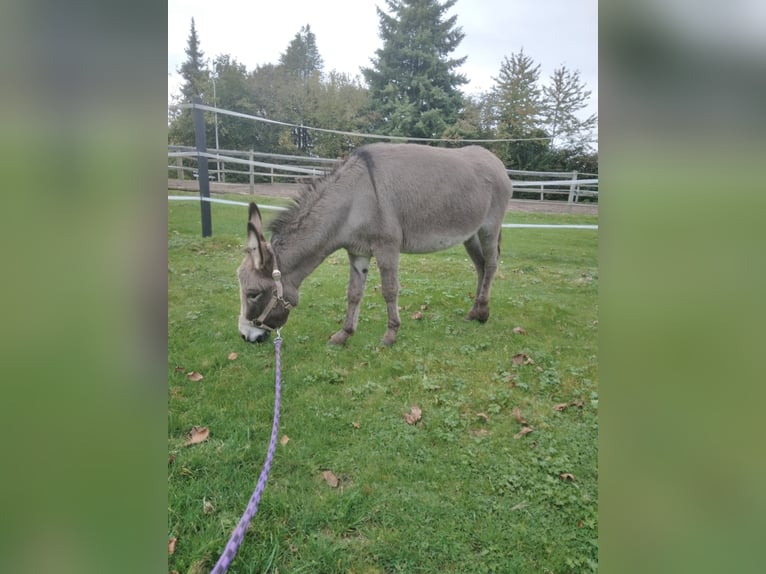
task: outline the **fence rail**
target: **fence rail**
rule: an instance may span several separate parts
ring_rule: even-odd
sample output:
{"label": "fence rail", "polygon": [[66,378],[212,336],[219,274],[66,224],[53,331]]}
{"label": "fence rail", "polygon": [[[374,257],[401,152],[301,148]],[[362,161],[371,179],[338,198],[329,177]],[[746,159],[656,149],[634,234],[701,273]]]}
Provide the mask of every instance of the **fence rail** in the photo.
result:
{"label": "fence rail", "polygon": [[[202,157],[216,164],[217,168],[208,170],[218,182],[226,183],[226,175],[242,175],[249,176],[250,190],[254,193],[255,177],[267,177],[272,184],[276,179],[289,180],[298,180],[319,177],[329,172],[338,160],[330,158],[313,157],[238,150],[212,149],[202,153],[189,146],[168,146],[168,157],[176,160],[175,165],[168,165],[168,170],[175,170],[177,179],[184,180],[187,173],[191,172],[193,178],[197,177],[197,168],[183,165],[183,157],[195,161]],[[516,170],[506,169],[513,180],[514,192],[539,192],[539,199],[544,201],[546,196],[566,195],[568,202],[573,203],[584,197],[598,198],[598,177],[580,179],[581,176],[592,176],[597,174],[570,172],[549,172]],[[227,168],[226,163],[247,166],[248,170]],[[270,158],[281,163],[260,161],[254,158]],[[255,168],[260,168],[267,171],[256,171]],[[289,162],[300,162],[297,166]]]}
{"label": "fence rail", "polygon": [[[199,183],[203,238],[212,234],[209,196],[211,179],[225,184],[227,175],[248,175],[251,194],[255,192],[255,177],[267,177],[272,184],[276,178],[294,180],[320,177],[331,170],[337,159],[237,150],[215,149],[207,151],[203,111],[228,114],[248,119],[286,125],[281,122],[218,109],[203,105],[199,96],[194,96],[192,104],[180,106],[192,108],[195,136],[195,147],[183,146],[168,146],[168,159],[175,159],[175,165],[168,165],[168,175],[175,170],[177,179],[184,180],[187,171],[191,171],[192,178],[196,178]],[[545,200],[547,196],[566,195],[568,203],[576,203],[583,197],[598,198],[598,178],[581,176],[593,176],[598,174],[581,174],[576,171],[561,172],[528,171],[505,169],[513,180],[514,194],[539,194],[539,200]],[[226,168],[226,164],[238,166],[246,166],[248,170]],[[216,169],[208,169],[211,161],[215,162]],[[310,128],[319,131],[333,131],[317,128]],[[273,161],[260,161],[255,158],[269,159]],[[184,166],[184,160],[192,164]],[[268,170],[256,172],[256,168]],[[415,138],[397,138],[402,139],[419,139]],[[361,136],[366,134],[351,134]]]}

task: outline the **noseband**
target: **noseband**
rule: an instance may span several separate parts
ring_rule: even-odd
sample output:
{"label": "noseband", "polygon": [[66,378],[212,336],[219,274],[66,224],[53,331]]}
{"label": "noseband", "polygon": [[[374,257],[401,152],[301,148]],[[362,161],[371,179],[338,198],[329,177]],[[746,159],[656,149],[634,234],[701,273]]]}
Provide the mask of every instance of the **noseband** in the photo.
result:
{"label": "noseband", "polygon": [[277,329],[264,323],[265,319],[274,307],[277,302],[281,304],[285,310],[290,310],[292,307],[291,303],[284,299],[283,292],[283,287],[281,281],[281,273],[277,267],[277,260],[276,255],[269,242],[266,246],[273,258],[275,266],[272,275],[276,285],[276,289],[273,293],[272,298],[258,318],[251,321],[252,325],[260,329],[271,332]]}

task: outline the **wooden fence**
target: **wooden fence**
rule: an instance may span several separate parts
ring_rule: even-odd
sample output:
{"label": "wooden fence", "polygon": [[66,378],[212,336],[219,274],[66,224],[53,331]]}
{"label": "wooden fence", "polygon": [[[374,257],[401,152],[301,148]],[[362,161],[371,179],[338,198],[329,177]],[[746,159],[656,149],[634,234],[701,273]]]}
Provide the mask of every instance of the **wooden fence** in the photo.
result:
{"label": "wooden fence", "polygon": [[[330,171],[337,160],[329,158],[298,156],[263,152],[220,149],[212,149],[202,154],[208,160],[210,180],[225,183],[227,176],[246,176],[253,194],[257,177],[273,183],[277,181],[297,182],[307,178],[318,177]],[[566,196],[569,203],[576,203],[583,197],[598,201],[598,179],[595,174],[586,174],[575,171],[569,172],[552,172],[513,170],[506,170],[513,181],[514,197],[522,196],[542,200]],[[168,158],[175,161],[168,165],[169,174],[175,172],[176,180],[197,179],[199,174],[197,168],[182,164],[185,157],[195,162],[201,154],[193,146],[168,146]]]}

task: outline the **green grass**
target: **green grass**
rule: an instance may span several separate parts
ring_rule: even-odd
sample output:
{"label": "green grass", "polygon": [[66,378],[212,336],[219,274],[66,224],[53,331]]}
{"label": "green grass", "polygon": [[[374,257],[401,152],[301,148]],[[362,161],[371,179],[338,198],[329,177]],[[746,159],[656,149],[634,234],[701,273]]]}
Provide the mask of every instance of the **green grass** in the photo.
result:
{"label": "green grass", "polygon": [[[502,260],[492,293],[490,320],[485,325],[464,322],[475,286],[474,269],[462,247],[427,255],[402,255],[400,272],[402,328],[392,349],[378,346],[387,322],[376,267],[371,268],[357,332],[342,349],[326,345],[327,340],[344,318],[347,263],[344,251],[332,255],[302,284],[301,303],[283,329],[281,433],[291,440],[279,446],[259,510],[232,566],[231,572],[383,573],[588,572],[597,570],[597,396],[597,234],[592,230],[508,229],[503,231]],[[273,342],[254,346],[242,343],[236,328],[239,300],[235,270],[242,256],[246,208],[212,205],[214,237],[201,239],[198,203],[169,201],[168,246],[168,450],[168,536],[178,538],[168,569],[183,572],[208,572],[218,558],[251,495],[265,457],[272,421],[275,360]],[[598,223],[594,216],[511,213],[506,222]],[[210,428],[209,440],[186,448],[183,439],[194,424]],[[402,416],[415,403],[423,410],[421,423],[410,427]],[[516,406],[534,431],[516,439],[521,426],[512,413]],[[322,479],[323,470],[331,470],[341,482],[334,490]],[[512,356],[525,352],[535,363],[515,366]],[[185,373],[199,371],[205,379],[192,383]],[[571,405],[559,413],[552,408],[561,402]],[[411,318],[425,304],[422,320]],[[513,334],[516,325],[525,328],[527,334]],[[560,478],[570,472],[575,481]]]}

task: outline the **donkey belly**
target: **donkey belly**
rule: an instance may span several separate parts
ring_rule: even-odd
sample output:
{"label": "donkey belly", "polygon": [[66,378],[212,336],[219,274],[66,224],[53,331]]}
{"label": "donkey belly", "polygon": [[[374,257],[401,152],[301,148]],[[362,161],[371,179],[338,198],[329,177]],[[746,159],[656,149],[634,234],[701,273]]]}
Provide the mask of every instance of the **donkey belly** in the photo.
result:
{"label": "donkey belly", "polygon": [[473,231],[461,234],[451,233],[445,231],[433,230],[428,233],[407,234],[403,239],[401,250],[402,253],[429,253],[444,250],[462,243],[476,233]]}

